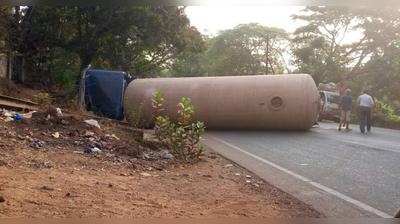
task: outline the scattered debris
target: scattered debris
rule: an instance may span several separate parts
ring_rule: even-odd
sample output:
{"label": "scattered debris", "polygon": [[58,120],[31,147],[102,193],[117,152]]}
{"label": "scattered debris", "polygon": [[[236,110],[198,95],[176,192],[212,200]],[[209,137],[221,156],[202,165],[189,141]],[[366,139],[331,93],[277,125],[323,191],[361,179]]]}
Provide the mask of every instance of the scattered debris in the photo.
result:
{"label": "scattered debris", "polygon": [[148,173],[144,172],[145,173],[141,173],[139,174],[145,177],[151,177],[152,175]]}
{"label": "scattered debris", "polygon": [[75,195],[72,195],[72,194],[68,192],[66,195],[66,197],[72,198],[77,197],[79,196]]}
{"label": "scattered debris", "polygon": [[233,167],[233,164],[226,164],[224,167],[226,168]]}
{"label": "scattered debris", "polygon": [[250,180],[246,180],[246,183],[251,183],[251,181]]}
{"label": "scattered debris", "polygon": [[114,134],[112,134],[111,137],[117,140],[120,140],[120,138],[119,138]]}
{"label": "scattered debris", "polygon": [[3,121],[7,122],[14,121],[14,119],[8,116],[7,116],[5,120]]}
{"label": "scattered debris", "polygon": [[93,148],[89,148],[84,151],[84,153],[90,154],[97,153],[101,153],[102,152],[99,148],[95,147]]}
{"label": "scattered debris", "polygon": [[30,147],[35,149],[42,148],[43,147],[43,143],[40,141],[38,141],[30,145]]}
{"label": "scattered debris", "polygon": [[100,129],[101,129],[101,128],[97,121],[93,119],[89,119],[91,120],[85,120],[84,122],[88,124],[96,127]]}
{"label": "scattered debris", "polygon": [[246,178],[251,178],[251,176],[250,175],[246,175]]}
{"label": "scattered debris", "polygon": [[160,157],[164,159],[173,159],[173,155],[172,155],[166,150],[162,150],[160,153]]}
{"label": "scattered debris", "polygon": [[54,132],[56,133],[52,134],[53,137],[57,139],[61,136],[60,135],[59,132]]}
{"label": "scattered debris", "polygon": [[22,120],[20,119],[25,119],[25,117],[19,114],[17,114],[14,118],[15,121]]}
{"label": "scattered debris", "polygon": [[84,135],[84,137],[93,137],[94,135],[94,133],[89,131],[86,131]]}
{"label": "scattered debris", "polygon": [[303,166],[307,166],[309,164],[304,164],[306,163],[302,164],[299,165]]}
{"label": "scattered debris", "polygon": [[240,176],[242,174],[238,173],[235,173],[235,176]]}
{"label": "scattered debris", "polygon": [[59,117],[63,116],[63,114],[60,108],[56,108],[56,116]]}
{"label": "scattered debris", "polygon": [[44,186],[40,189],[45,190],[52,191],[55,189],[47,186]]}

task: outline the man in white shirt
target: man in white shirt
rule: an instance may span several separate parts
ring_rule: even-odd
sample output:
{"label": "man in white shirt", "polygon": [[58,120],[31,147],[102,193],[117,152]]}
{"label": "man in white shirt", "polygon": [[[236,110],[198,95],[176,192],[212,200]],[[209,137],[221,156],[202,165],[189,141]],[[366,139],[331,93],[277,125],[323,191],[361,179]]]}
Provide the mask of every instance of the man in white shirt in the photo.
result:
{"label": "man in white shirt", "polygon": [[[373,98],[369,95],[368,95],[366,90],[364,90],[363,94],[358,98],[358,102],[361,108],[360,111],[360,131],[363,133],[365,133],[365,123],[367,126],[367,131],[370,132],[371,130],[371,111],[374,104],[374,102]],[[365,119],[367,119],[367,122],[365,122]]]}

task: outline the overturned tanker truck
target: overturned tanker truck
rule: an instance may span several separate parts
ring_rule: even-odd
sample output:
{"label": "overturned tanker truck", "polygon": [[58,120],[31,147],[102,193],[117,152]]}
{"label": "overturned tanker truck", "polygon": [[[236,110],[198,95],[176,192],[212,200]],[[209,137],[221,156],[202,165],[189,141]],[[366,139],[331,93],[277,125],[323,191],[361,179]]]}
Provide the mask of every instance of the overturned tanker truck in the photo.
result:
{"label": "overturned tanker truck", "polygon": [[178,121],[177,104],[182,97],[188,97],[195,108],[194,121],[203,121],[209,129],[236,129],[259,130],[307,130],[311,128],[317,119],[319,103],[319,94],[315,83],[310,75],[304,74],[276,75],[250,76],[170,78],[131,79],[126,73],[118,71],[111,71],[91,69],[84,69],[81,75],[79,101],[81,105],[85,104],[98,115],[120,120],[138,110],[143,101],[145,105],[143,119],[149,120],[154,111],[151,104],[153,95],[156,91],[162,91],[164,100],[164,110],[162,115],[166,115],[174,122]]}
{"label": "overturned tanker truck", "polygon": [[170,78],[138,79],[129,84],[125,92],[123,102],[125,114],[129,114],[138,109],[140,104],[144,102],[146,108],[143,119],[150,119],[152,111],[151,99],[156,91],[162,91],[164,100],[164,110],[162,115],[168,116],[173,123],[178,121],[177,104],[182,97],[188,97],[195,108],[194,120],[204,121],[208,129],[236,129],[259,130],[308,130],[313,126],[317,118],[319,99],[319,94],[315,83],[311,76],[306,74],[292,74],[288,75],[212,77]]}

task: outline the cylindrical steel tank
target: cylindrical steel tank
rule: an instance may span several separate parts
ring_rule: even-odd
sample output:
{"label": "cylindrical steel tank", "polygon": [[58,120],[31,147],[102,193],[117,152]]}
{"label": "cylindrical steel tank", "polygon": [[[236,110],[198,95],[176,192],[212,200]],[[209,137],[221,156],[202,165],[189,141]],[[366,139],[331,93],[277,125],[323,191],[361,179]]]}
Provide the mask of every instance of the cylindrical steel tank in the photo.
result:
{"label": "cylindrical steel tank", "polygon": [[304,74],[292,74],[286,75],[243,76],[215,77],[171,78],[140,79],[132,81],[128,86],[124,97],[124,106],[125,116],[129,119],[127,115],[137,110],[141,102],[145,102],[146,107],[144,119],[148,119],[154,111],[151,102],[153,95],[156,91],[162,91],[164,100],[164,110],[162,115],[167,115],[174,122],[178,121],[177,105],[182,97],[188,97],[196,110],[192,121],[203,121],[208,129],[237,129],[260,130],[307,130],[311,128],[316,120],[318,112],[319,95],[315,83],[310,75]]}

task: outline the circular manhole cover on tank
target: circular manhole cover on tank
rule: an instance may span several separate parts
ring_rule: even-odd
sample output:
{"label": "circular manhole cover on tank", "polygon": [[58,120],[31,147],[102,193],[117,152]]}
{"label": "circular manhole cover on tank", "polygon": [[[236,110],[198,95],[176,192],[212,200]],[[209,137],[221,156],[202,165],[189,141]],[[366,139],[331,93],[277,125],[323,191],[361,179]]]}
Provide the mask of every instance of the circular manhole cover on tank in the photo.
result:
{"label": "circular manhole cover on tank", "polygon": [[283,99],[281,98],[282,97],[276,96],[272,98],[270,104],[273,109],[278,110],[282,108],[283,106]]}

